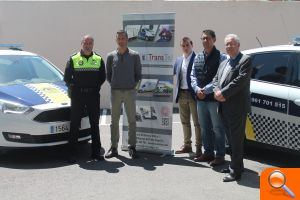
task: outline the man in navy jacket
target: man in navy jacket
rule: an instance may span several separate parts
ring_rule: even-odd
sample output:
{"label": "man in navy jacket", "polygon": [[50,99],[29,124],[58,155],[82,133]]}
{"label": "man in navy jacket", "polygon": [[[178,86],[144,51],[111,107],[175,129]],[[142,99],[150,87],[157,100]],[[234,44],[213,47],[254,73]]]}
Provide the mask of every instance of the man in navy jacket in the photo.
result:
{"label": "man in navy jacket", "polygon": [[203,140],[204,152],[201,156],[194,159],[194,161],[201,162],[209,162],[211,166],[214,166],[224,164],[225,148],[225,136],[224,127],[220,116],[217,112],[219,103],[214,99],[213,92],[212,81],[214,77],[217,72],[220,62],[227,58],[226,56],[216,49],[214,44],[216,40],[216,36],[214,30],[204,30],[201,37],[202,43],[204,50],[196,55],[191,75],[191,84],[196,94],[197,98],[197,105],[199,121],[200,121],[201,132]]}
{"label": "man in navy jacket", "polygon": [[182,125],[183,129],[184,138],[183,145],[175,153],[179,154],[182,153],[192,153],[191,138],[191,133],[192,133],[191,129],[190,116],[192,115],[193,120],[195,129],[195,137],[196,153],[196,157],[199,157],[202,153],[201,149],[202,145],[200,127],[197,112],[197,106],[195,98],[195,93],[191,85],[191,80],[190,76],[195,56],[195,54],[193,51],[193,42],[187,37],[183,37],[180,43],[182,49],[183,55],[177,58],[174,67],[174,73],[176,80],[176,86],[174,90],[175,94],[176,103],[179,102],[179,111]]}

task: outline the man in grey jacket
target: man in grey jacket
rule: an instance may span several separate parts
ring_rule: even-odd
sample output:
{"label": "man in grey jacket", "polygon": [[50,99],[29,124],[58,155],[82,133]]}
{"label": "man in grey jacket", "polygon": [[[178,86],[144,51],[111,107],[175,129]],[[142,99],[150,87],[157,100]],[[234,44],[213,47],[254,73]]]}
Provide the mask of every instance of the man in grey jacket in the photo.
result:
{"label": "man in grey jacket", "polygon": [[118,155],[118,151],[117,151],[119,139],[119,119],[120,119],[122,103],[124,103],[125,110],[127,115],[128,123],[128,148],[129,154],[131,158],[136,158],[136,121],[135,117],[136,113],[136,90],[135,88],[141,78],[141,65],[140,58],[138,53],[132,50],[127,47],[128,41],[128,34],[123,30],[119,30],[116,35],[116,42],[118,46],[117,50],[110,52],[107,57],[106,74],[107,81],[110,83],[111,89],[111,147],[104,157],[109,158],[114,157]]}

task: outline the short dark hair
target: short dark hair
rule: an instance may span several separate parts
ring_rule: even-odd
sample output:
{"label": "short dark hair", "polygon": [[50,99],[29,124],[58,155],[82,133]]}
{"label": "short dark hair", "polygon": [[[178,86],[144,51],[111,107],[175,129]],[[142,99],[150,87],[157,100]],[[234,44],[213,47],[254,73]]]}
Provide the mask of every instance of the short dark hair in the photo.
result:
{"label": "short dark hair", "polygon": [[128,35],[126,31],[122,29],[120,30],[118,30],[116,34],[116,35],[125,34],[125,35],[128,39]]}
{"label": "short dark hair", "polygon": [[180,46],[183,42],[189,42],[192,46],[193,44],[192,40],[188,37],[183,37],[180,42]]}
{"label": "short dark hair", "polygon": [[213,30],[207,29],[205,30],[203,30],[203,34],[204,34],[211,36],[214,40],[216,37],[215,32]]}

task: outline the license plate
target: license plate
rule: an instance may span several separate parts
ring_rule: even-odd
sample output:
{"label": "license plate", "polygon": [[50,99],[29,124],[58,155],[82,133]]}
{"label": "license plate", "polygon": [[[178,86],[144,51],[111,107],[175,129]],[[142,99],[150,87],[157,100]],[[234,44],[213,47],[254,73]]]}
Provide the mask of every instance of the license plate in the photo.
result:
{"label": "license plate", "polygon": [[62,124],[50,126],[50,133],[60,133],[69,132],[70,128],[70,125],[67,123],[63,123],[65,124]]}

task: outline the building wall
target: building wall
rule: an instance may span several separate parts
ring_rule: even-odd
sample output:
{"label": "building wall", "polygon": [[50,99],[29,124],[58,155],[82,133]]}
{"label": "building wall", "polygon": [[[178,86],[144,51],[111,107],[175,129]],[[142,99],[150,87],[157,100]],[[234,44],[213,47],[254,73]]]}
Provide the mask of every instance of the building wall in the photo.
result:
{"label": "building wall", "polygon": [[[190,36],[194,42],[194,47],[195,51],[201,51],[201,47],[200,36],[203,29],[212,29],[216,31],[217,37],[216,46],[223,52],[224,48],[223,40],[226,34],[231,33],[235,33],[239,35],[241,39],[241,49],[246,49],[259,47],[258,38],[264,46],[289,43],[291,37],[300,34],[300,28],[299,24],[300,14],[300,2],[241,1],[243,2],[229,1],[218,1],[214,2],[206,1],[172,1],[155,0],[151,1],[0,1],[0,43],[19,43],[24,44],[26,50],[35,52],[48,58],[62,70],[64,71],[66,61],[69,56],[80,49],[80,41],[82,36],[87,33],[93,35],[95,39],[95,45],[94,50],[101,55],[106,61],[106,54],[116,48],[115,40],[115,32],[122,27],[122,15],[129,13],[145,13],[176,12],[175,37],[175,55],[180,55],[179,41],[182,36]],[[109,107],[110,102],[109,93],[109,87],[106,82],[101,91],[101,107]]]}

